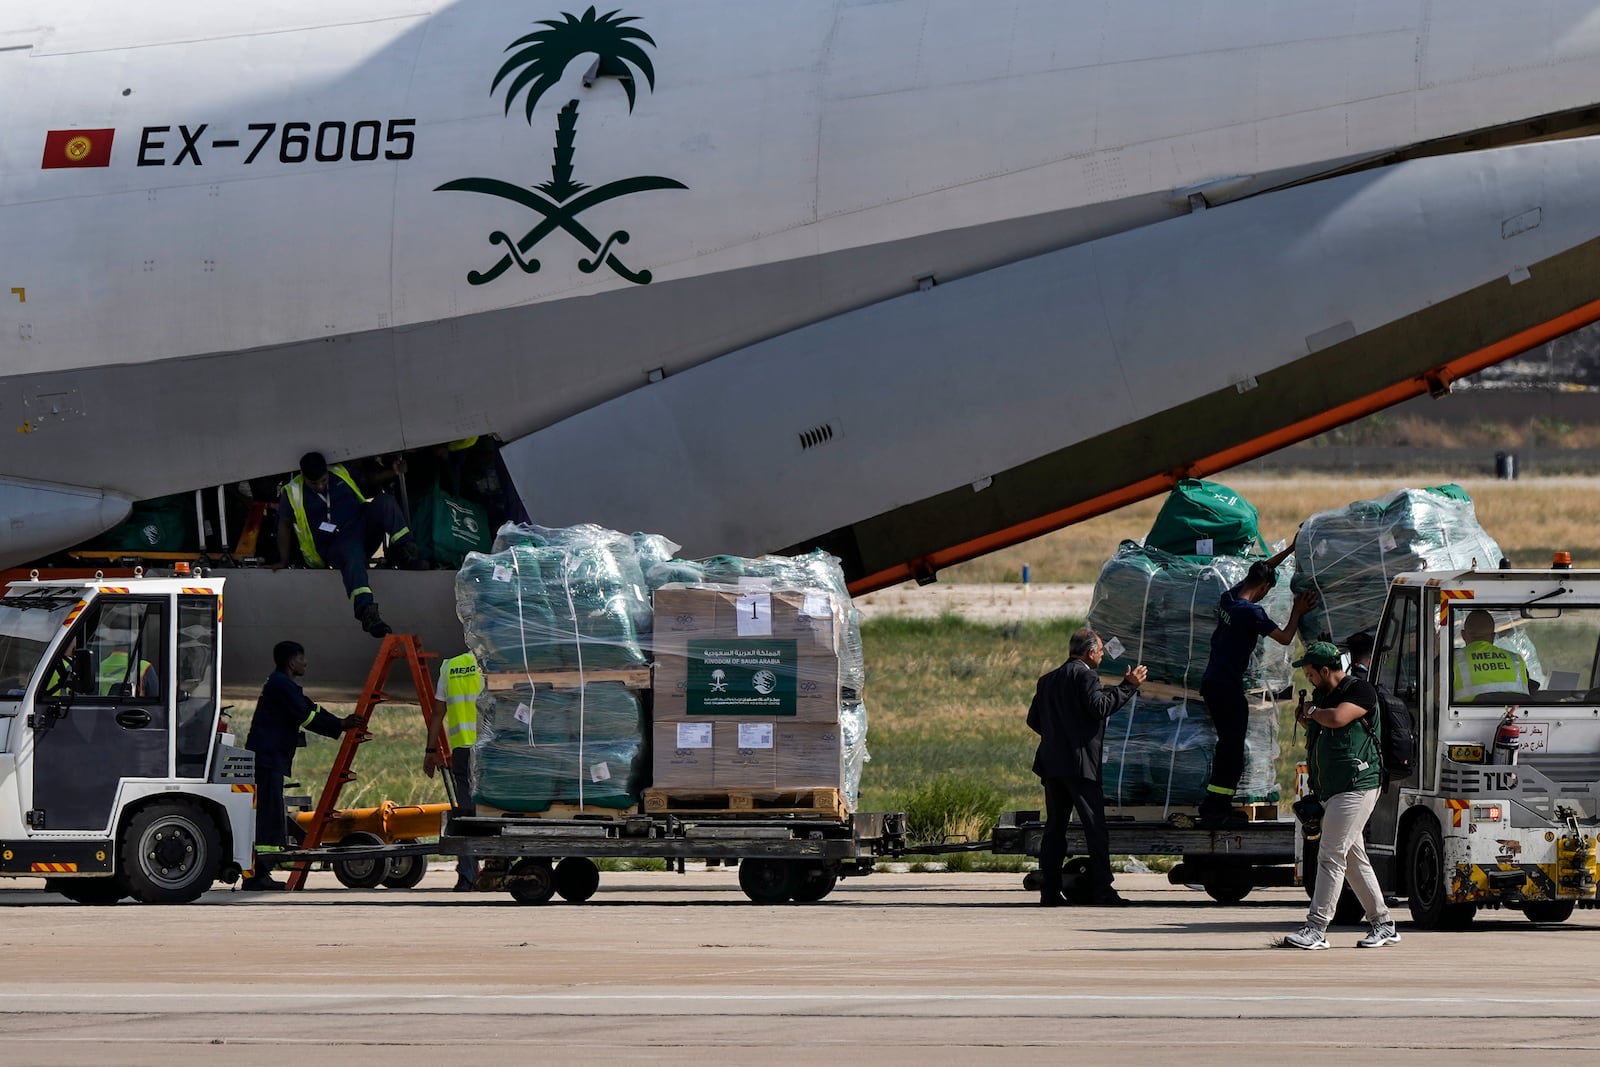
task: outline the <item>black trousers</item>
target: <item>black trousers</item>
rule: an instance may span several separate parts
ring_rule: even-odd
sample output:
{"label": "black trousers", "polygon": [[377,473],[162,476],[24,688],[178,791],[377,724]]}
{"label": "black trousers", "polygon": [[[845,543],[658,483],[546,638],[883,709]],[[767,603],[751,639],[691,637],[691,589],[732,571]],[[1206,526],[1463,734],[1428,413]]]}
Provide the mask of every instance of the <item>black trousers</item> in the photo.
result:
{"label": "black trousers", "polygon": [[1084,829],[1090,867],[1091,895],[1098,896],[1110,890],[1112,883],[1108,834],[1104,814],[1103,790],[1100,781],[1081,778],[1046,778],[1042,780],[1045,794],[1046,816],[1040,855],[1040,869],[1045,893],[1062,891],[1062,867],[1066,858],[1066,833],[1072,814],[1075,810]]}
{"label": "black trousers", "polygon": [[382,544],[386,534],[391,540],[391,549],[404,545],[413,538],[403,514],[394,499],[386,493],[380,493],[364,506],[361,526],[357,529],[342,530],[317,543],[318,552],[329,566],[340,571],[345,589],[352,602],[353,613],[358,620],[374,599],[368,583],[368,561]]}
{"label": "black trousers", "polygon": [[263,850],[280,849],[285,846],[287,816],[284,797],[285,774],[272,766],[263,766],[258,763],[256,771],[255,821],[255,842],[258,848]]}
{"label": "black trousers", "polygon": [[[472,746],[452,747],[450,768],[456,791],[458,813],[464,816],[475,816],[475,805],[472,799],[471,780]],[[476,857],[464,855],[458,857],[457,868],[458,878],[468,883],[475,883],[480,866]]]}
{"label": "black trousers", "polygon": [[1242,685],[1202,681],[1200,692],[1218,737],[1206,799],[1203,803],[1208,807],[1230,806],[1245,767],[1245,742],[1248,719],[1248,704]]}

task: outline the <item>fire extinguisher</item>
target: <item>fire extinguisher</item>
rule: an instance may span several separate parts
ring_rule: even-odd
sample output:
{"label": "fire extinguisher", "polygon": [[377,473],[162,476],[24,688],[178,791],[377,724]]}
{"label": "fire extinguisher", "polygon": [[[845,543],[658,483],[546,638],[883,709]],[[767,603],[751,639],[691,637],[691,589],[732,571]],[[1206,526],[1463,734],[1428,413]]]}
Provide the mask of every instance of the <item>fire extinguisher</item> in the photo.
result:
{"label": "fire extinguisher", "polygon": [[1516,708],[1511,708],[1499,725],[1495,735],[1491,762],[1495,764],[1516,764],[1520,749],[1520,727],[1514,719]]}

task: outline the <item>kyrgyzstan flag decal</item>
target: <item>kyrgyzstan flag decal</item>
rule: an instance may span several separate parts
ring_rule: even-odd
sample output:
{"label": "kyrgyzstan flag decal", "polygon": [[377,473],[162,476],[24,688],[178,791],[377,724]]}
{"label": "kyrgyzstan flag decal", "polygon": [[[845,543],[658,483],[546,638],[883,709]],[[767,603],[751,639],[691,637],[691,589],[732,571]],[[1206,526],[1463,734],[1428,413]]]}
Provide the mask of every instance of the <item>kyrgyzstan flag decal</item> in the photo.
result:
{"label": "kyrgyzstan flag decal", "polygon": [[104,167],[109,166],[115,129],[80,129],[76,130],[52,130],[47,133],[41,169]]}

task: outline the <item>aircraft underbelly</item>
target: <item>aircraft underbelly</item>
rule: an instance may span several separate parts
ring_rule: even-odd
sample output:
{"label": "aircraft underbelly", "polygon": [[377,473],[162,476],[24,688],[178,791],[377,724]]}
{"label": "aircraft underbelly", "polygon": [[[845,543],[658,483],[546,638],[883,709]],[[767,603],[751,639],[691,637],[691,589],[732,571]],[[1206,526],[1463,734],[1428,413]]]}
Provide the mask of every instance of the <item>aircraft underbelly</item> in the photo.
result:
{"label": "aircraft underbelly", "polygon": [[589,521],[668,534],[694,552],[754,552],[821,542],[843,556],[855,576],[1067,506],[1080,499],[1189,462],[1421,373],[1599,297],[1600,285],[1571,267],[1570,255],[1592,256],[1600,230],[1600,140],[1585,139],[1422,160],[1270,194],[1029,259],[867,307],[743,349],[595,407],[508,445],[505,459],[532,513],[545,524]]}

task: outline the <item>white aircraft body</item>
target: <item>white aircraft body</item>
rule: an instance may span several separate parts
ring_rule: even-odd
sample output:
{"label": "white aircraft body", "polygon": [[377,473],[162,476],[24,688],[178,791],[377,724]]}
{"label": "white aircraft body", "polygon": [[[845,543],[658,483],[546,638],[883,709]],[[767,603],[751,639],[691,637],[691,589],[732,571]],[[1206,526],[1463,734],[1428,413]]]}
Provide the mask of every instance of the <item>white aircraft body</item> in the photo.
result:
{"label": "white aircraft body", "polygon": [[308,448],[345,458],[494,433],[530,512],[547,525],[581,521],[668,533],[694,554],[827,546],[863,587],[916,575],[1237,462],[1450,380],[1600,317],[1599,3],[1573,0],[1231,0],[1184,4],[1151,0],[620,0],[616,11],[554,0],[277,0],[267,5],[168,0],[6,0],[0,27],[0,564],[18,563],[94,535],[126,515],[130,501],[282,471]]}

